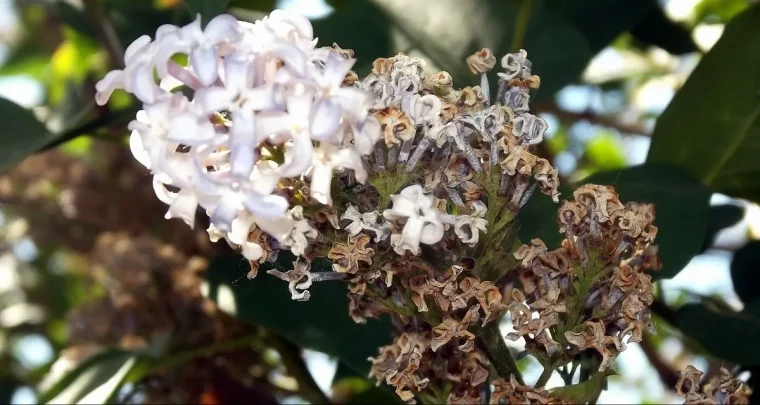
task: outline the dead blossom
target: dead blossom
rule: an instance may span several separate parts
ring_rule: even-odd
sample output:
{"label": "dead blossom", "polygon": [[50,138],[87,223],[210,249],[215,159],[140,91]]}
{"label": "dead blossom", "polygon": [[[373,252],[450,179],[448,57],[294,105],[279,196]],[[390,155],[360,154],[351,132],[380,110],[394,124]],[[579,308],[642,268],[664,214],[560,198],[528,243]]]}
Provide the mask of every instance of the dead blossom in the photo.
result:
{"label": "dead blossom", "polygon": [[720,373],[701,385],[703,373],[690,365],[680,372],[680,376],[675,388],[676,393],[685,400],[684,404],[750,404],[749,398],[752,392],[749,386],[724,367],[720,367]]}
{"label": "dead blossom", "polygon": [[486,73],[494,67],[496,63],[496,58],[490,49],[484,48],[476,53],[468,57],[466,61],[469,69],[474,74],[481,74]]}

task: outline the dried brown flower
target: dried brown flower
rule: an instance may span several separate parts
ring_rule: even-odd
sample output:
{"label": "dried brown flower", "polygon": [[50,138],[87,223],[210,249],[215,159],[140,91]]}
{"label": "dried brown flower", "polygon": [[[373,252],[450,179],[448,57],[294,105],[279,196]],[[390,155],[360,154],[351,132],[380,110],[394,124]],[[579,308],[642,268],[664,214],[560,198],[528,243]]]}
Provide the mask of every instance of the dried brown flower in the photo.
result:
{"label": "dried brown flower", "polygon": [[466,60],[469,70],[474,74],[481,74],[489,72],[496,64],[496,58],[490,49],[484,48],[469,57]]}

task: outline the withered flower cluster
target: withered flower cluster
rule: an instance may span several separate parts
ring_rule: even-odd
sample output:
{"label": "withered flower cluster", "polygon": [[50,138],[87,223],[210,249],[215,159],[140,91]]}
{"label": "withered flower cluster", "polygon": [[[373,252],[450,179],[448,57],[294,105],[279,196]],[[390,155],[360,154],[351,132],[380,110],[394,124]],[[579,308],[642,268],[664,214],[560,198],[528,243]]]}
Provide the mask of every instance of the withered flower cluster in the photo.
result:
{"label": "withered flower cluster", "polygon": [[628,342],[640,342],[644,331],[651,327],[648,307],[653,301],[651,277],[645,274],[645,270],[658,270],[657,246],[653,244],[658,229],[653,225],[654,207],[648,204],[621,203],[618,195],[611,186],[583,185],[574,192],[574,201],[564,201],[559,209],[558,222],[565,237],[560,248],[550,251],[540,239],[533,239],[530,245],[523,245],[515,253],[515,258],[521,261],[519,272],[520,288],[514,288],[508,294],[508,306],[515,332],[508,336],[513,339],[524,337],[530,350],[549,368],[565,365],[580,351],[591,349],[599,355],[598,370],[603,371],[611,367],[617,355],[624,350]]}
{"label": "withered flower cluster", "polygon": [[721,367],[720,373],[708,381],[702,381],[703,372],[690,365],[680,372],[680,377],[675,388],[677,394],[685,399],[685,404],[749,404],[749,398],[752,392],[750,388],[742,381],[737,378],[725,367]]}

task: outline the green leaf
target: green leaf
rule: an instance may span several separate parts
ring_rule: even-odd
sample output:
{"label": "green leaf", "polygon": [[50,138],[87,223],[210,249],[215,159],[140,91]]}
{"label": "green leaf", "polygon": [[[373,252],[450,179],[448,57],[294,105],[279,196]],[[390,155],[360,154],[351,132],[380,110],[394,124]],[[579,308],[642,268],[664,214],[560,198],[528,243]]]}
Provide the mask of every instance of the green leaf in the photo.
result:
{"label": "green leaf", "polygon": [[32,112],[4,98],[0,98],[0,115],[6,119],[0,133],[0,171],[8,170],[27,156],[52,140],[55,136],[47,129],[45,125],[35,118]]}
{"label": "green leaf", "polygon": [[609,185],[613,185],[624,203],[631,202],[651,203],[655,205],[655,224],[658,228],[656,242],[659,246],[659,255],[664,266],[660,271],[651,273],[654,279],[670,278],[676,275],[693,257],[701,252],[707,229],[709,204],[711,192],[677,167],[661,164],[645,164],[621,170],[597,173],[583,180],[583,184],[589,183]]}
{"label": "green leaf", "polygon": [[623,151],[623,146],[618,138],[610,132],[606,131],[601,131],[587,143],[584,156],[592,165],[594,169],[605,170],[620,169],[626,166],[626,157]]}
{"label": "green leaf", "polygon": [[632,28],[630,32],[633,37],[639,44],[648,46],[653,45],[657,46],[674,55],[681,55],[686,53],[695,52],[699,50],[693,40],[690,30],[684,26],[669,19],[660,7],[655,7],[648,12],[642,21]]}
{"label": "green leaf", "polygon": [[714,356],[737,364],[748,365],[760,365],[760,319],[748,313],[732,313],[718,312],[702,304],[687,304],[674,312],[674,318],[679,328],[683,333],[697,342],[707,351]]}
{"label": "green leaf", "polygon": [[732,281],[736,292],[743,302],[747,303],[760,300],[760,241],[752,241],[734,253],[730,266]]}
{"label": "green leaf", "polygon": [[[559,227],[557,221],[557,212],[559,205],[546,196],[536,191],[527,203],[519,212],[517,218],[519,225],[518,235],[522,243],[528,244],[532,238],[539,238],[546,244],[549,249],[554,249],[560,247],[563,236],[559,231]],[[561,194],[560,198],[565,199],[572,198],[572,194],[573,188],[566,184],[562,183],[559,189]]]}
{"label": "green leaf", "polygon": [[632,28],[642,20],[647,14],[658,7],[656,0],[587,0],[583,1],[569,0],[554,0],[546,3],[546,6],[563,16],[567,21],[575,26],[585,37],[593,53],[600,51],[622,33]]}
{"label": "green leaf", "polygon": [[204,25],[213,18],[225,11],[230,0],[184,0],[185,3],[193,19],[198,14],[200,14],[202,19],[202,24]]}
{"label": "green leaf", "polygon": [[104,351],[89,357],[73,370],[62,377],[47,391],[40,394],[39,403],[67,404],[78,403],[102,404],[107,402],[121,385],[127,375],[139,360],[135,353],[114,349]]}
{"label": "green leaf", "polygon": [[207,284],[203,291],[205,296],[217,303],[221,310],[249,323],[269,328],[285,338],[300,346],[317,350],[336,357],[361,375],[369,373],[370,363],[368,357],[377,355],[379,347],[391,343],[391,324],[387,318],[369,320],[363,325],[355,324],[348,314],[347,285],[340,281],[326,281],[313,284],[310,288],[311,298],[306,302],[292,301],[286,283],[266,273],[263,265],[258,277],[252,280],[245,279],[247,263],[238,255],[222,255],[213,259],[205,275]]}
{"label": "green leaf", "polygon": [[709,207],[709,215],[707,232],[703,246],[702,251],[709,249],[715,242],[719,232],[726,228],[733,226],[741,221],[745,215],[745,208],[739,205],[727,204],[722,204]]}
{"label": "green leaf", "polygon": [[760,175],[760,119],[760,50],[756,45],[760,40],[760,4],[749,8],[730,22],[718,42],[704,57],[684,85],[658,120],[656,125],[648,158],[648,162],[667,162],[681,167],[705,184],[720,192],[737,197],[760,200],[760,184],[757,180]]}

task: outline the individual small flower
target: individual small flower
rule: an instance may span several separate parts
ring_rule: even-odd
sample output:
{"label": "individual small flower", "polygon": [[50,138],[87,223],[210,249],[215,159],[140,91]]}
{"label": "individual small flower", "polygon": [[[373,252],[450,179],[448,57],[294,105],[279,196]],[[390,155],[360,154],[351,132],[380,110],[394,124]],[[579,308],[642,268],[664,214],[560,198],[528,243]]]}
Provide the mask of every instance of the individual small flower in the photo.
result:
{"label": "individual small flower", "polygon": [[389,146],[398,144],[405,140],[411,139],[415,133],[415,127],[412,123],[408,115],[395,107],[388,107],[378,112],[377,115],[385,143]]}
{"label": "individual small flower", "polygon": [[391,209],[386,209],[383,213],[384,218],[391,221],[404,221],[402,234],[395,234],[391,236],[391,242],[396,252],[402,256],[406,250],[415,255],[420,255],[420,243],[431,245],[440,241],[444,233],[444,227],[436,210],[432,208],[434,201],[432,197],[425,195],[421,185],[412,185],[402,190],[399,194],[392,196],[393,205]]}
{"label": "individual small flower", "polygon": [[388,236],[387,231],[387,227],[378,224],[379,211],[375,211],[364,213],[359,212],[356,206],[349,204],[340,219],[343,220],[350,221],[345,228],[351,237],[354,237],[358,235],[363,231],[368,231],[375,234],[375,239],[379,241],[384,239]]}
{"label": "individual small flower", "polygon": [[469,57],[466,60],[469,70],[474,74],[483,74],[488,72],[494,67],[496,63],[496,59],[494,55],[491,50],[487,48],[484,48]]}
{"label": "individual small flower", "polygon": [[519,138],[525,143],[529,145],[533,145],[542,142],[545,133],[548,127],[546,121],[539,117],[527,113],[518,116],[514,119],[512,124],[513,130],[513,134]]}
{"label": "individual small flower", "polygon": [[347,243],[335,243],[332,247],[328,254],[328,258],[333,260],[333,270],[337,272],[354,274],[358,272],[361,264],[371,265],[374,252],[372,248],[367,247],[370,241],[370,237],[363,234],[352,240]]}
{"label": "individual small flower", "polygon": [[601,322],[592,322],[590,321],[585,324],[585,330],[579,333],[569,331],[565,333],[567,341],[582,350],[593,348],[603,357],[599,367],[599,371],[603,371],[612,366],[615,358],[623,349],[622,342],[618,336],[607,336],[604,324]]}
{"label": "individual small flower", "polygon": [[480,201],[473,201],[470,206],[474,212],[470,215],[461,215],[456,217],[456,221],[454,224],[455,233],[459,238],[463,244],[473,247],[478,243],[480,232],[487,233],[488,220],[484,219],[487,211],[485,204]]}
{"label": "individual small flower", "polygon": [[505,70],[505,72],[499,72],[498,76],[503,79],[508,81],[517,78],[529,79],[531,75],[531,64],[529,60],[527,60],[527,51],[521,49],[518,53],[511,53],[504,56],[501,61],[501,65]]}
{"label": "individual small flower", "polygon": [[276,269],[268,270],[267,273],[288,282],[288,287],[291,294],[291,299],[301,301],[308,301],[310,297],[310,293],[308,289],[312,284],[313,275],[310,271],[310,262],[296,261],[294,264],[294,268],[284,273]]}

